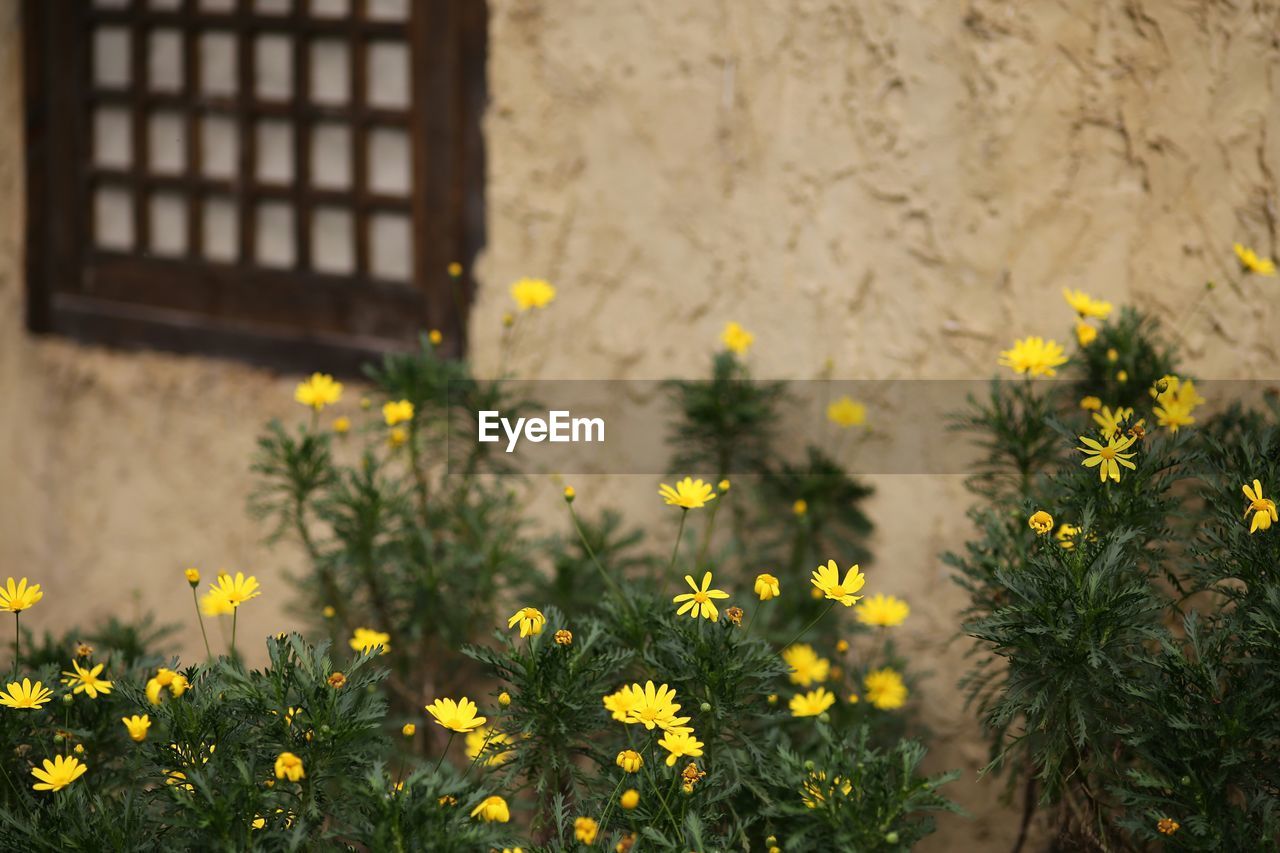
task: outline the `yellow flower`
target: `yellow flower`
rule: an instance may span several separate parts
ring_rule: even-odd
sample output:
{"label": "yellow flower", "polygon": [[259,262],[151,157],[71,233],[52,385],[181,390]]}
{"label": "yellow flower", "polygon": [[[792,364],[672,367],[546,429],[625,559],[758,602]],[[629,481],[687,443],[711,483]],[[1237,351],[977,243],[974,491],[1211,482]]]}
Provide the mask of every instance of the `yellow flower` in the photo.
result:
{"label": "yellow flower", "polygon": [[1055,534],[1055,538],[1063,549],[1068,550],[1072,550],[1075,546],[1075,538],[1079,532],[1079,528],[1070,524],[1062,523]]}
{"label": "yellow flower", "polygon": [[332,619],[336,614],[336,609],[331,605],[327,605],[322,608],[322,616],[327,619]]}
{"label": "yellow flower", "polygon": [[1051,377],[1056,375],[1056,368],[1066,363],[1068,360],[1061,345],[1051,340],[1046,340],[1036,335],[1015,341],[1012,348],[1001,353],[998,363],[1013,369],[1016,373]]}
{"label": "yellow flower", "polygon": [[243,572],[237,572],[233,578],[226,574],[220,575],[216,584],[212,586],[208,593],[213,603],[220,608],[228,608],[232,611],[245,602],[260,595],[259,583],[254,576],[245,576]]}
{"label": "yellow flower", "polygon": [[297,782],[306,776],[302,760],[293,753],[286,751],[279,754],[275,763],[275,777],[280,780],[287,779],[292,782]]}
{"label": "yellow flower", "polygon": [[403,422],[411,421],[414,416],[414,404],[407,400],[385,402],[382,408],[383,417],[387,426],[395,426]]}
{"label": "yellow flower", "polygon": [[817,689],[804,694],[798,694],[790,699],[790,709],[794,717],[802,717],[817,716],[825,712],[835,701],[835,696],[823,687]]}
{"label": "yellow flower", "polygon": [[523,607],[508,619],[508,628],[514,628],[518,622],[521,637],[535,636],[541,633],[545,624],[545,617],[541,611],[532,607]]}
{"label": "yellow flower", "polygon": [[201,613],[205,616],[215,616],[230,615],[235,612],[235,607],[211,589],[202,596],[200,600],[200,607]]}
{"label": "yellow flower", "polygon": [[[848,651],[850,647],[847,640],[842,639],[837,641],[835,648],[837,652],[842,654]],[[903,613],[904,617],[907,613]]]}
{"label": "yellow flower", "polygon": [[5,585],[0,588],[0,610],[16,613],[31,607],[43,598],[43,593],[39,584],[28,585],[28,580],[24,577],[15,583],[14,578],[9,577]]}
{"label": "yellow flower", "polygon": [[520,311],[544,307],[552,302],[556,295],[556,288],[547,281],[540,279],[521,278],[511,285],[510,292]]}
{"label": "yellow flower", "polygon": [[1172,835],[1180,829],[1180,824],[1175,820],[1169,817],[1161,817],[1157,823],[1157,831],[1161,834],[1168,836]]}
{"label": "yellow flower", "polygon": [[123,717],[122,722],[126,728],[131,739],[137,742],[141,742],[146,739],[151,722],[148,715],[135,715],[128,717]]}
{"label": "yellow flower", "polygon": [[509,750],[498,749],[494,747],[509,745],[511,741],[508,735],[498,732],[487,726],[482,726],[466,733],[465,738],[465,753],[468,758],[475,760],[488,748],[488,753],[483,762],[486,766],[499,765],[508,759],[511,754]]}
{"label": "yellow flower", "polygon": [[487,718],[477,715],[477,707],[475,703],[463,696],[458,702],[448,698],[438,699],[430,705],[425,706],[425,710],[433,717],[438,724],[447,729],[457,732],[465,733],[481,726],[486,722]]}
{"label": "yellow flower", "polygon": [[685,729],[677,731],[667,731],[657,744],[667,750],[669,754],[666,760],[667,766],[674,766],[677,760],[682,757],[690,757],[694,758],[702,756],[704,743],[697,740],[691,730]]}
{"label": "yellow flower", "polygon": [[908,691],[899,673],[890,668],[883,668],[868,673],[864,680],[864,692],[868,700],[876,707],[882,710],[890,710],[898,708],[904,705],[908,695]]}
{"label": "yellow flower", "polygon": [[793,503],[792,510],[794,515],[799,516],[803,516],[807,513],[808,507],[807,501],[803,499],[798,499]]}
{"label": "yellow flower", "polygon": [[906,602],[891,596],[877,594],[865,599],[857,608],[855,612],[859,621],[866,625],[884,627],[894,627],[902,624],[909,614],[910,610]]}
{"label": "yellow flower", "polygon": [[416,733],[416,725],[412,723],[406,723],[402,728],[402,735],[407,738],[412,738]]}
{"label": "yellow flower", "polygon": [[14,709],[39,709],[51,699],[53,693],[39,681],[32,683],[29,678],[24,678],[21,684],[15,681],[7,684],[7,692],[0,692],[0,705]]}
{"label": "yellow flower", "polygon": [[1236,242],[1233,247],[1241,266],[1242,270],[1264,276],[1274,276],[1276,272],[1276,266],[1272,260],[1257,255],[1255,251]]}
{"label": "yellow flower", "polygon": [[718,620],[718,611],[712,599],[728,599],[728,593],[718,589],[711,589],[712,573],[708,570],[704,575],[700,588],[691,575],[686,575],[685,580],[694,592],[678,595],[673,598],[673,603],[683,603],[677,612],[678,617],[688,612],[691,618],[702,618],[712,620]]}
{"label": "yellow flower", "polygon": [[778,579],[770,573],[762,573],[755,578],[754,591],[762,602],[780,596],[780,587]]}
{"label": "yellow flower", "polygon": [[573,637],[572,632],[564,629],[561,629],[556,631],[553,637],[556,644],[564,646],[571,645],[573,641]]}
{"label": "yellow flower", "polygon": [[843,428],[864,425],[866,417],[865,405],[854,401],[849,396],[843,396],[837,400],[829,404],[826,412],[828,420]]}
{"label": "yellow flower", "polygon": [[1127,370],[1122,369],[1117,372],[1116,376],[1116,380],[1120,383],[1126,383],[1128,380],[1128,374]]}
{"label": "yellow flower", "polygon": [[1094,299],[1082,291],[1064,288],[1062,292],[1065,299],[1073,310],[1082,318],[1089,317],[1104,319],[1108,316],[1112,309],[1112,304],[1108,302]]}
{"label": "yellow flower", "polygon": [[625,810],[633,810],[638,806],[640,799],[640,795],[638,791],[634,789],[627,789],[621,796],[619,802],[620,806]]}
{"label": "yellow flower", "polygon": [[1178,401],[1171,401],[1162,406],[1154,406],[1153,411],[1158,425],[1167,428],[1173,433],[1177,433],[1182,426],[1189,426],[1195,423],[1191,408]]}
{"label": "yellow flower", "polygon": [[198,568],[191,567],[193,568],[187,568],[184,572],[185,578],[192,587],[198,586],[201,577]]}
{"label": "yellow flower", "polygon": [[477,818],[485,822],[497,822],[506,823],[511,819],[508,805],[502,797],[494,795],[488,797],[475,807],[469,815],[473,818]]}
{"label": "yellow flower", "polygon": [[1099,332],[1095,328],[1082,320],[1075,324],[1075,332],[1078,342],[1081,347],[1087,346],[1097,338]]}
{"label": "yellow flower", "polygon": [[1029,527],[1039,535],[1043,535],[1049,533],[1053,527],[1053,517],[1047,512],[1043,510],[1038,510],[1029,517],[1028,522]]}
{"label": "yellow flower", "polygon": [[855,594],[865,585],[865,576],[856,564],[849,569],[841,583],[839,570],[834,560],[829,560],[825,566],[820,566],[812,572],[812,585],[822,592],[826,598],[837,601],[847,607],[851,606],[863,597]]}
{"label": "yellow flower", "polygon": [[1277,510],[1277,505],[1272,499],[1264,498],[1260,480],[1254,479],[1251,489],[1247,484],[1242,487],[1243,493],[1250,503],[1245,512],[1246,519],[1251,511],[1255,514],[1250,528],[1250,534],[1260,530],[1267,531],[1273,523],[1280,522],[1280,515]]}
{"label": "yellow flower", "polygon": [[830,668],[830,663],[827,659],[819,657],[813,647],[807,644],[797,643],[786,648],[782,651],[781,656],[791,669],[789,677],[792,682],[800,686],[808,686],[814,683],[819,683],[827,680]]}
{"label": "yellow flower", "polygon": [[332,689],[340,689],[346,685],[346,677],[341,671],[335,671],[327,677],[327,682]]}
{"label": "yellow flower", "polygon": [[397,426],[390,429],[387,436],[387,443],[392,449],[396,449],[405,445],[408,440],[408,432],[402,427]]}
{"label": "yellow flower", "polygon": [[461,263],[455,261],[449,263],[446,268],[448,275],[453,278],[457,278],[461,276],[463,272],[463,267]]}
{"label": "yellow flower", "polygon": [[630,711],[637,706],[643,694],[642,691],[638,696],[630,685],[624,685],[615,692],[603,697],[603,703],[606,709],[611,712],[613,719],[622,722],[632,722],[629,718]]}
{"label": "yellow flower", "polygon": [[1087,396],[1082,398],[1079,405],[1081,409],[1095,411],[1099,410],[1102,406],[1101,400],[1095,396]]}
{"label": "yellow flower", "polygon": [[502,691],[498,697],[498,704],[504,708],[508,707],[511,703],[511,695],[506,691]]}
{"label": "yellow flower", "polygon": [[351,426],[350,418],[346,416],[340,416],[333,421],[332,426],[333,431],[340,435],[348,433]]}
{"label": "yellow flower", "polygon": [[433,346],[439,346],[443,340],[443,335],[441,331],[437,329],[431,329],[428,334],[428,339]]}
{"label": "yellow flower", "polygon": [[690,477],[686,477],[682,480],[678,481],[675,487],[665,484],[660,485],[659,495],[664,498],[666,505],[676,506],[686,509],[700,508],[716,497],[712,486],[699,479],[695,480]]}
{"label": "yellow flower", "polygon": [[1109,437],[1121,431],[1121,425],[1132,418],[1134,413],[1132,408],[1118,407],[1113,411],[1110,407],[1103,406],[1100,411],[1093,414],[1093,419],[1098,426],[1100,434],[1105,438]]}
{"label": "yellow flower", "polygon": [[1118,350],[1114,348],[1109,348],[1107,351],[1106,356],[1109,362],[1115,362],[1118,360],[1119,356]]}
{"label": "yellow flower", "polygon": [[1120,465],[1135,471],[1137,466],[1130,461],[1135,454],[1131,452],[1124,452],[1135,443],[1135,438],[1110,436],[1104,446],[1094,439],[1080,435],[1079,440],[1086,446],[1075,448],[1087,456],[1081,463],[1087,467],[1099,467],[1100,482],[1106,482],[1108,478],[1116,482],[1120,482]]}
{"label": "yellow flower", "polygon": [[43,760],[43,769],[33,768],[30,773],[39,781],[32,786],[34,790],[55,792],[64,789],[87,771],[87,766],[73,757],[66,757],[58,755],[51,762],[48,758]]}
{"label": "yellow flower", "polygon": [[382,647],[380,654],[387,654],[390,650],[390,637],[387,633],[364,627],[357,627],[349,642],[351,648],[362,653],[367,653],[378,647]]}
{"label": "yellow flower", "polygon": [[728,479],[723,479],[718,483],[717,487],[722,494],[730,490],[731,484]]}
{"label": "yellow flower", "polygon": [[587,845],[593,844],[596,839],[598,831],[598,825],[596,821],[590,817],[580,816],[575,819],[574,824],[574,831],[576,839]]}
{"label": "yellow flower", "polygon": [[616,758],[616,764],[626,772],[633,774],[638,772],[643,767],[644,761],[642,756],[634,750],[629,749],[619,752]]}
{"label": "yellow flower", "polygon": [[174,698],[180,697],[189,687],[189,683],[184,675],[162,667],[158,669],[156,676],[148,680],[145,690],[146,695],[151,704],[160,705],[162,690],[167,687]]}
{"label": "yellow flower", "polygon": [[656,727],[668,731],[686,730],[689,718],[676,716],[682,706],[675,702],[676,692],[665,683],[655,687],[654,681],[649,680],[642,688],[638,683],[631,685],[631,697],[632,704],[626,714],[626,723],[644,725],[647,730],[652,730]]}
{"label": "yellow flower", "polygon": [[735,322],[728,322],[721,335],[721,341],[727,349],[739,355],[745,354],[751,346],[754,340],[754,335]]}
{"label": "yellow flower", "polygon": [[563,492],[563,495],[566,502],[572,503],[576,496],[576,490],[571,486],[566,486]]}
{"label": "yellow flower", "polygon": [[343,389],[342,383],[335,381],[331,375],[318,373],[313,373],[311,377],[297,385],[294,396],[296,401],[301,404],[309,407],[318,412],[327,405],[336,404],[340,399]]}
{"label": "yellow flower", "polygon": [[107,694],[111,692],[112,682],[98,677],[104,668],[104,664],[98,664],[91,669],[82,668],[78,662],[72,660],[73,671],[63,671],[63,681],[66,686],[73,686],[73,693],[84,693],[91,699],[96,699],[99,694]]}

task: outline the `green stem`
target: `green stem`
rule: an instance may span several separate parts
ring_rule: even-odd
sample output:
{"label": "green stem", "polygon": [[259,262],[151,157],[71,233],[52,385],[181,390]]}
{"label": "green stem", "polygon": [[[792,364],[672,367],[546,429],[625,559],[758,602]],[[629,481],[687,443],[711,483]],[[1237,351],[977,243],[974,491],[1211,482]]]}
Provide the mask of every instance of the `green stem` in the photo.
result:
{"label": "green stem", "polygon": [[603,837],[612,811],[617,799],[618,793],[626,779],[627,775],[624,771],[609,798],[608,803],[599,823],[598,834]]}
{"label": "green stem", "polygon": [[709,547],[714,530],[715,522],[719,507],[723,500],[723,494],[720,500],[716,501],[712,504],[707,523],[694,566],[695,570],[704,563]]}
{"label": "green stem", "polygon": [[200,608],[198,598],[196,591],[196,587],[192,586],[191,591],[193,596],[193,600],[205,647],[207,656],[207,662],[212,661],[212,655],[202,614]]}
{"label": "green stem", "polygon": [[433,775],[438,771],[451,745],[456,733],[451,730],[446,745],[441,753],[437,762],[433,769]]}
{"label": "green stem", "polygon": [[14,610],[15,624],[15,653],[13,671],[13,677],[16,681],[20,662],[21,652],[21,640],[19,620],[20,615],[20,611]]}
{"label": "green stem", "polygon": [[624,599],[622,589],[608,573],[603,566],[589,543],[571,503],[565,501],[575,529],[586,552],[606,583],[620,599]]}
{"label": "green stem", "polygon": [[463,778],[466,779],[483,754],[493,736],[497,733],[495,728],[491,728],[487,734],[484,741],[469,765],[465,773]]}
{"label": "green stem", "polygon": [[836,601],[832,600],[825,609],[794,637],[788,643],[783,646],[783,651],[795,643],[805,634],[817,624],[831,609],[834,605]]}
{"label": "green stem", "polygon": [[238,606],[233,608],[233,625],[230,644],[230,656],[233,662],[236,660],[236,634],[238,618]]}
{"label": "green stem", "polygon": [[669,576],[674,568],[679,549],[688,512],[688,508],[683,508],[678,531],[670,561],[667,574]]}

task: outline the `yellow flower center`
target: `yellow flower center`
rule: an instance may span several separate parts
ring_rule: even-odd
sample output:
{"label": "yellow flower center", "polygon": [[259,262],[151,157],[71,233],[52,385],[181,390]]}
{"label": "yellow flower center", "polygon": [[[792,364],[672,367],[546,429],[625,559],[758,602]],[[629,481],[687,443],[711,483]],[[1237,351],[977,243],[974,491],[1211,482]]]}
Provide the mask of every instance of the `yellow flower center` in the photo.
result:
{"label": "yellow flower center", "polygon": [[709,596],[704,592],[696,592],[693,597],[694,601],[699,604],[706,604],[709,600]]}
{"label": "yellow flower center", "polygon": [[1109,445],[1104,447],[1099,451],[1099,455],[1104,459],[1108,460],[1112,460],[1115,458],[1116,450]]}
{"label": "yellow flower center", "polygon": [[842,597],[846,595],[846,592],[841,584],[836,584],[830,589],[828,594],[833,597]]}

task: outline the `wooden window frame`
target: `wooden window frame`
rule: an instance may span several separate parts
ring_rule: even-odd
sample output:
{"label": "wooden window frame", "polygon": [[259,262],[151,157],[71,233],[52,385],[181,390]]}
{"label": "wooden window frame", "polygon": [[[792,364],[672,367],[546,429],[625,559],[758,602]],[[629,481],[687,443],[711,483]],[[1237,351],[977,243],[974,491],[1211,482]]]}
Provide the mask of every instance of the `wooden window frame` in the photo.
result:
{"label": "wooden window frame", "polygon": [[[188,0],[172,11],[150,10],[142,0],[121,11],[92,8],[89,0],[25,0],[23,10],[26,111],[28,328],[92,343],[229,357],[287,370],[323,369],[350,374],[379,353],[414,347],[423,329],[441,329],[448,355],[465,349],[466,315],[473,287],[468,274],[454,281],[446,270],[456,260],[468,272],[484,241],[482,115],[484,106],[487,12],[484,0],[410,0],[410,20],[392,25],[366,18],[364,0],[351,0],[351,20],[307,18],[308,0],[295,0],[289,17],[268,20],[252,12],[252,0],[238,0],[234,12],[209,16]],[[338,192],[353,208],[356,275],[333,275],[309,269],[312,208],[338,199],[307,185],[310,126],[337,115],[351,124],[352,190]],[[363,104],[364,49],[369,43],[392,36],[389,25],[410,50],[411,98],[408,110],[387,112]],[[302,33],[349,38],[352,75],[348,105],[334,109],[308,102],[309,69]],[[407,197],[387,197],[368,191],[366,169],[369,128],[400,122],[409,133],[413,190]],[[370,276],[367,218],[385,209],[409,215],[413,279],[408,283],[385,282]],[[294,180],[288,186],[264,186],[255,175],[252,120],[277,113],[309,131],[293,133]],[[254,218],[245,214],[263,198],[289,201],[294,206],[294,269],[272,269],[254,264]],[[91,206],[95,186],[115,180],[130,186],[134,194],[134,252],[114,252],[95,247]],[[222,99],[199,92],[195,34],[213,23],[237,32],[237,95]],[[146,129],[139,107],[176,107],[186,120],[185,175],[161,176],[147,173]],[[254,90],[254,37],[266,31],[293,35],[291,99],[283,105],[258,100]],[[148,245],[149,192],[181,192],[187,204],[187,257],[142,257],[135,247]],[[132,108],[131,167],[115,175],[93,163],[92,107],[115,100]],[[115,22],[130,28],[130,84],[118,92],[95,91],[90,75],[92,25]],[[201,176],[197,115],[233,115],[240,131],[238,177],[220,182]],[[154,92],[147,89],[145,40],[139,35],[160,26],[181,31],[185,48],[182,95]],[[238,260],[224,264],[200,257],[201,204],[211,191],[233,200],[239,213]]]}

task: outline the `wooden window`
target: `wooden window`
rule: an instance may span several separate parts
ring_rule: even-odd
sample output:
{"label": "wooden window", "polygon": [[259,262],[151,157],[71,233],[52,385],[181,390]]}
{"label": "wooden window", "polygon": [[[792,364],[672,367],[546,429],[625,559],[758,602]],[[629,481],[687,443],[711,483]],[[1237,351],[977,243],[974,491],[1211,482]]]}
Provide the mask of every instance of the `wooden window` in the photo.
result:
{"label": "wooden window", "polygon": [[482,177],[479,117],[484,102],[485,0],[27,0],[24,8],[26,36],[29,327],[98,342],[227,355],[281,366],[346,370],[376,352],[413,345],[423,329],[441,328],[451,349],[462,347],[469,282],[447,276],[453,260],[468,269],[483,240]]}

